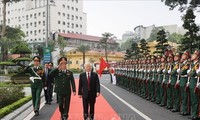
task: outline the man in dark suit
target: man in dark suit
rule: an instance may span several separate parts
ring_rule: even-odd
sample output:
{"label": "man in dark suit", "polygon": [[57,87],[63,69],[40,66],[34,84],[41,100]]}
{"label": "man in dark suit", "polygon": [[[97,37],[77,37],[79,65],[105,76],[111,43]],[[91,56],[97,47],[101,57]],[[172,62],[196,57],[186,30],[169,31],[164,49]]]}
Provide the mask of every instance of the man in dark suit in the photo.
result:
{"label": "man in dark suit", "polygon": [[[97,74],[91,71],[92,67],[91,67],[90,63],[86,63],[84,67],[85,67],[85,72],[81,73],[79,77],[79,85],[78,94],[81,99],[82,97],[83,104],[83,108],[84,120],[85,120],[89,117],[90,120],[93,120],[94,118],[94,111],[96,99],[96,96],[97,98],[100,94],[100,84],[99,79]],[[90,112],[89,110],[90,107]]]}

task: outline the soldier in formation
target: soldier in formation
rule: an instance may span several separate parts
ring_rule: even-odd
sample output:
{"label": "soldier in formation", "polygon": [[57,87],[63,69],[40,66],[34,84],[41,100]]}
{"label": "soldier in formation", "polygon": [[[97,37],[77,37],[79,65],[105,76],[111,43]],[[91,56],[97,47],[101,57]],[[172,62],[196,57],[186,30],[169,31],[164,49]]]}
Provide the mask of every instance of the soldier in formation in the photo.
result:
{"label": "soldier in formation", "polygon": [[115,68],[116,84],[121,87],[142,97],[163,107],[165,107],[173,112],[179,112],[182,116],[191,115],[189,119],[195,120],[199,119],[199,115],[200,111],[199,112],[200,86],[200,80],[199,82],[200,72],[199,62],[200,54],[197,49],[191,56],[188,51],[183,52],[182,54],[177,52],[178,53],[173,53],[172,51],[168,50],[164,55],[160,56],[161,55],[155,56],[150,56],[142,58],[139,58],[117,62]]}

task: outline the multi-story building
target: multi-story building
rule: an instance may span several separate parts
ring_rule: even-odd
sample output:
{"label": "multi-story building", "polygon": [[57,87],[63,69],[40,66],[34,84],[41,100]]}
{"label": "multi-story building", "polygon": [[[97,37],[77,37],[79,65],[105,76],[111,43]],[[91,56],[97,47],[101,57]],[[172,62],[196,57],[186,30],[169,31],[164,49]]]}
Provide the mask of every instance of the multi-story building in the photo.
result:
{"label": "multi-story building", "polygon": [[122,36],[122,40],[125,41],[129,39],[135,39],[136,36],[134,35],[136,34],[131,31],[126,31]]}
{"label": "multi-story building", "polygon": [[181,35],[185,34],[186,30],[182,27],[178,27],[177,25],[172,25],[156,26],[154,25],[145,27],[142,25],[138,25],[140,26],[136,26],[134,29],[136,36],[137,39],[139,40],[144,39],[148,39],[150,37],[151,33],[151,31],[155,28],[164,28],[166,32],[169,32],[170,34],[174,33],[183,34]]}
{"label": "multi-story building", "polygon": [[[16,3],[9,3],[7,4],[6,19],[6,24],[12,27],[20,27],[23,32],[24,30],[25,36],[26,34],[25,41],[26,41],[31,45],[29,46],[34,46],[38,44],[42,44],[45,42],[47,33],[49,38],[50,37],[52,33],[58,32],[67,33],[86,34],[86,13],[83,12],[83,1],[81,0],[48,0],[49,2],[49,10],[47,13],[47,0],[21,0],[20,2]],[[2,24],[3,15],[2,14],[3,7],[1,1],[0,4],[0,24]],[[49,33],[46,32],[46,28],[47,24],[49,29]],[[46,18],[48,18],[48,25],[46,19]],[[46,14],[49,13],[48,15]]]}

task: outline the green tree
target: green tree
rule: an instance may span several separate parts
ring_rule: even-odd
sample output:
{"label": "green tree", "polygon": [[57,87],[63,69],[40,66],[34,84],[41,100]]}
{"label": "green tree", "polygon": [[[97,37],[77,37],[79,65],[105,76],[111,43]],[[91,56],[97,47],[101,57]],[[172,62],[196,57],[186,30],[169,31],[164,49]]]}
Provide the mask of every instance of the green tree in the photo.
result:
{"label": "green tree", "polygon": [[31,51],[27,44],[20,44],[18,45],[17,45],[11,49],[11,53],[14,54],[20,54],[20,58],[21,56],[22,58],[23,54],[31,54]]}
{"label": "green tree", "polygon": [[1,33],[1,37],[4,37],[6,30],[6,8],[7,10],[6,5],[9,3],[22,1],[20,0],[3,0],[1,1],[3,5],[3,11],[2,9],[3,13],[3,23]]}
{"label": "green tree", "polygon": [[132,57],[137,58],[140,52],[140,48],[139,48],[137,43],[135,42],[134,41],[131,45],[131,47],[132,55],[131,53]]}
{"label": "green tree", "polygon": [[83,67],[85,63],[85,57],[86,51],[87,53],[90,49],[90,47],[88,46],[82,45],[78,47],[77,50],[78,51],[82,53],[83,55]]}
{"label": "green tree", "polygon": [[195,8],[199,7],[200,3],[200,1],[198,0],[160,0],[165,3],[165,5],[169,6],[170,8],[170,10],[172,10],[178,6],[179,6],[179,11],[181,11],[181,12],[187,9],[187,7]]}
{"label": "green tree", "polygon": [[57,43],[59,48],[60,48],[60,55],[61,57],[66,55],[64,49],[67,45],[67,43],[64,39],[63,37],[59,36],[58,39]]}
{"label": "green tree", "polygon": [[51,40],[48,41],[48,45],[51,49],[51,53],[52,52],[55,50],[56,42],[57,41]]}
{"label": "green tree", "polygon": [[176,33],[173,33],[168,36],[168,41],[172,42],[179,43],[181,42],[181,38],[182,40],[184,36],[180,34]]}
{"label": "green tree", "polygon": [[186,13],[182,19],[184,22],[182,26],[183,26],[183,28],[187,30],[187,31],[184,36],[185,37],[181,40],[181,44],[180,49],[184,51],[187,50],[189,50],[190,54],[195,48],[199,48],[200,40],[197,38],[199,38],[198,34],[199,28],[195,23],[195,18],[196,16],[194,14],[192,9],[188,9],[186,12]]}
{"label": "green tree", "polygon": [[0,44],[2,57],[2,61],[7,61],[8,57],[7,59],[9,49],[10,49],[14,46],[18,44],[24,43],[23,42],[23,40],[22,40],[25,36],[24,32],[19,29],[21,28],[14,28],[7,26],[6,28],[6,32],[3,37],[0,38]]}
{"label": "green tree", "polygon": [[160,29],[165,29],[162,27],[154,27],[151,32],[150,36],[147,40],[147,41],[151,42],[157,39],[157,33],[158,33]]}
{"label": "green tree", "polygon": [[133,39],[128,39],[124,42],[120,44],[122,45],[120,46],[122,51],[123,49],[125,52],[126,49],[130,49],[131,47],[132,41],[133,43]]}
{"label": "green tree", "polygon": [[150,51],[149,49],[150,47],[149,48],[148,44],[145,39],[141,39],[143,40],[140,40],[140,52],[144,57],[145,55],[145,57],[149,55]]}
{"label": "green tree", "polygon": [[106,63],[107,61],[108,63],[108,57],[107,53],[108,47],[108,40],[112,39],[113,34],[109,33],[110,32],[106,32],[101,35],[103,36],[102,39],[101,38],[100,43],[103,47],[105,50]]}
{"label": "green tree", "polygon": [[166,38],[166,33],[164,29],[160,30],[157,34],[157,41],[156,39],[157,45],[154,47],[156,47],[156,51],[154,51],[154,53],[161,54],[165,53],[164,52],[168,47],[169,46],[168,41]]}
{"label": "green tree", "polygon": [[131,49],[127,49],[125,54],[125,58],[126,60],[131,58],[132,57],[132,53]]}

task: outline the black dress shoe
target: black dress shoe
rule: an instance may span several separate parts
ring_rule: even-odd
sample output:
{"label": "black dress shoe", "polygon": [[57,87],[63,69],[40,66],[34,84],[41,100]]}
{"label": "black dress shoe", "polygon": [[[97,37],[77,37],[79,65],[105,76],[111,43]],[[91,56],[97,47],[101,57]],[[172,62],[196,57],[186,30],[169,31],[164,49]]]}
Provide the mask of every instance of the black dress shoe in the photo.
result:
{"label": "black dress shoe", "polygon": [[175,109],[170,110],[173,112],[179,112],[179,110]]}
{"label": "black dress shoe", "polygon": [[35,112],[35,116],[38,116],[39,115],[39,111],[37,109]]}
{"label": "black dress shoe", "polygon": [[190,114],[187,113],[184,113],[183,111],[182,116],[186,116]]}

